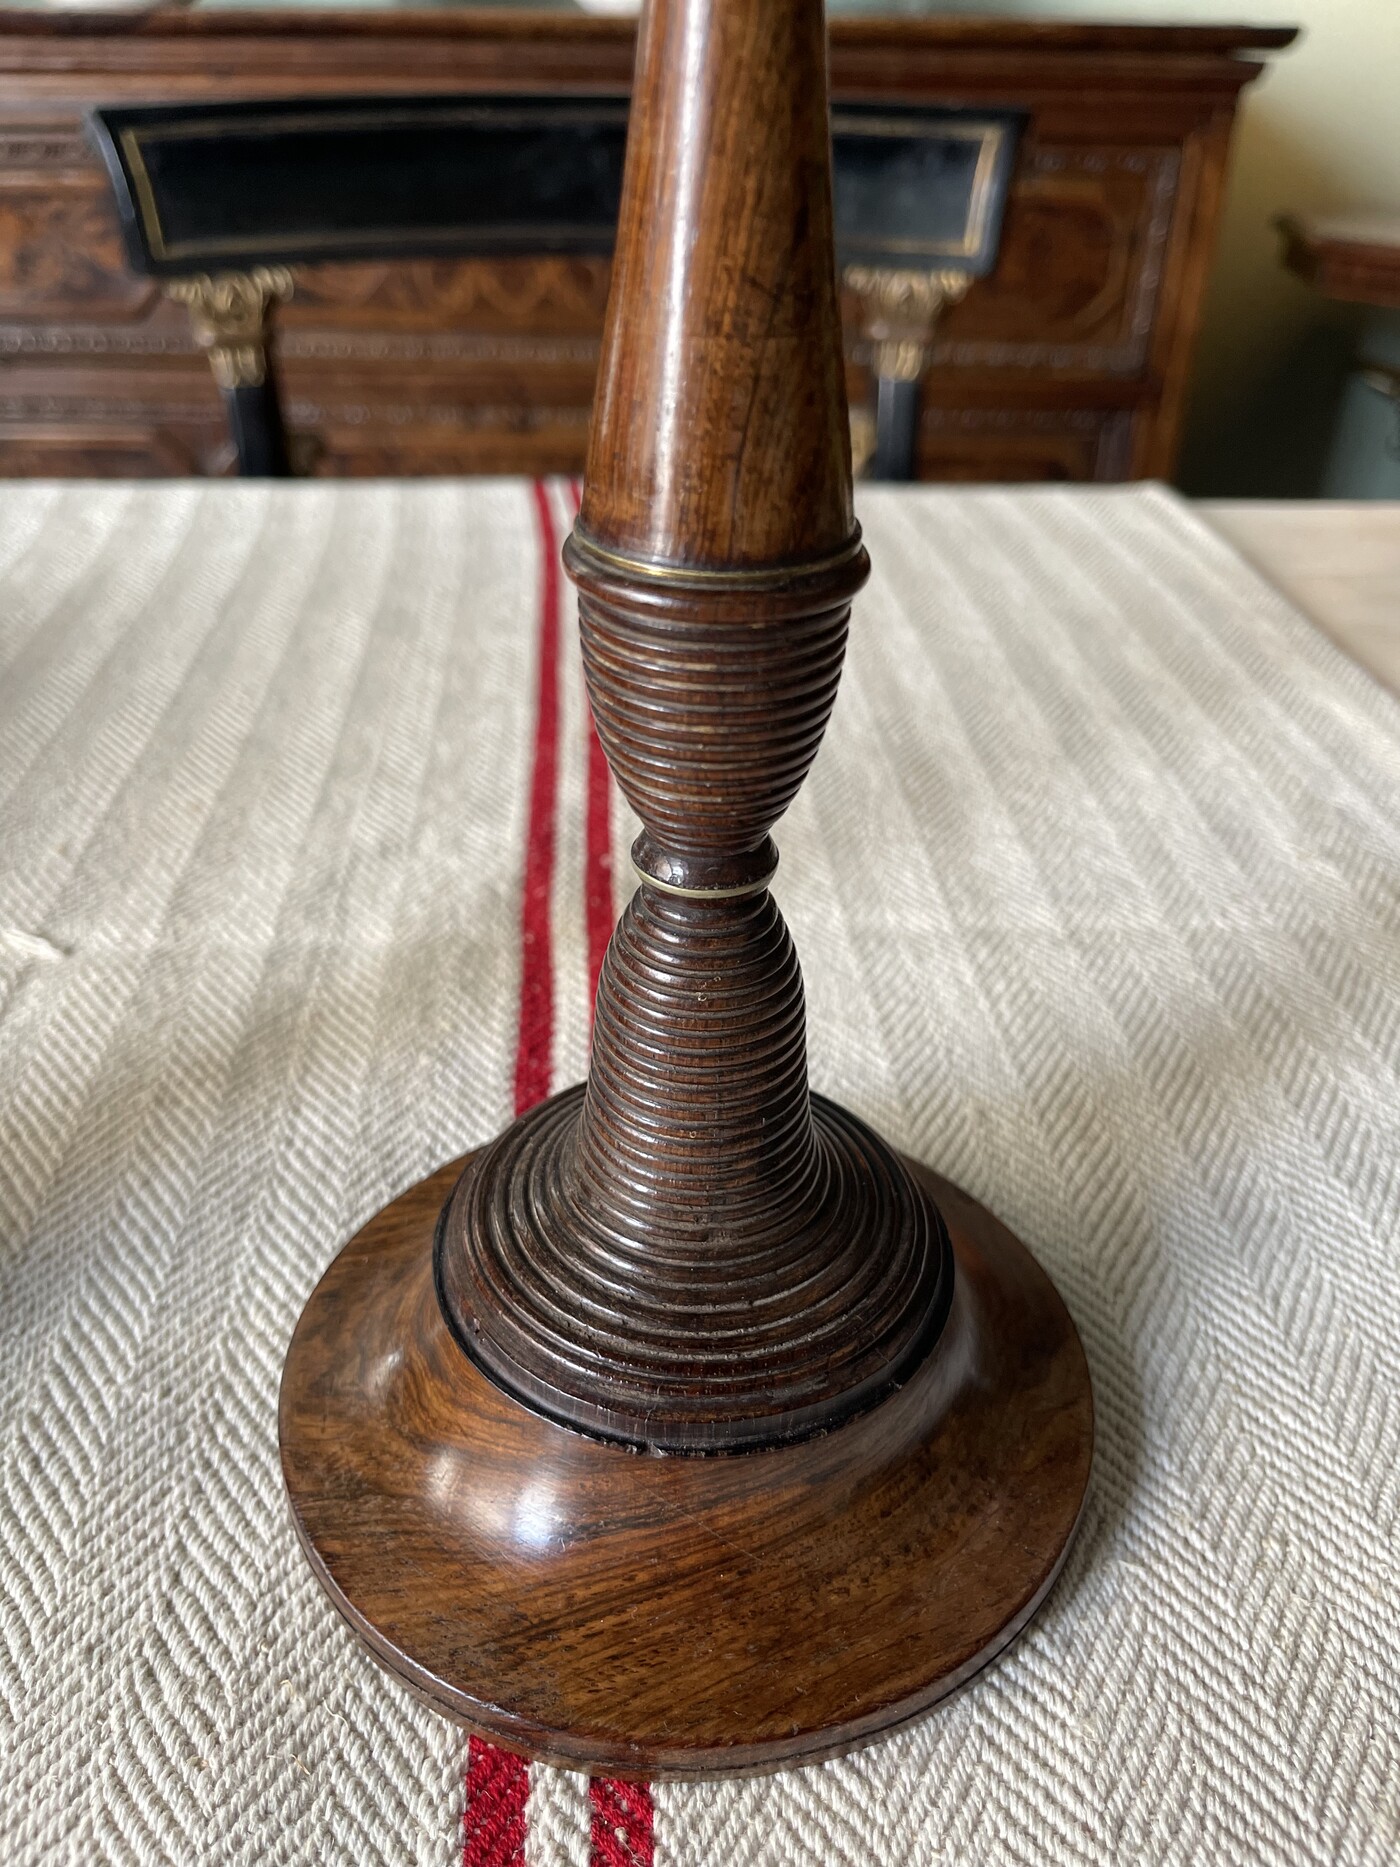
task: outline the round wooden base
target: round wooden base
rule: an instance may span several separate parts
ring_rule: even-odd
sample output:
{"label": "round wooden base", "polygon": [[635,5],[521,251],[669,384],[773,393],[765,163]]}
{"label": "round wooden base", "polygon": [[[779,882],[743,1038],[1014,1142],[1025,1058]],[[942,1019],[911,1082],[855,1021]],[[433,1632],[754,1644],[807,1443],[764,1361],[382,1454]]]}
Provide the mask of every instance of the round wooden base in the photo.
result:
{"label": "round wooden base", "polygon": [[1066,1556],[1089,1480],[1094,1422],[1087,1366],[1076,1331],[1052,1284],[1029,1253],[992,1215],[926,1169],[910,1165],[938,1202],[953,1240],[957,1273],[952,1313],[935,1351],[893,1397],[827,1435],[781,1449],[702,1458],[647,1455],[579,1435],[511,1400],[473,1366],[446,1329],[432,1284],[432,1233],[461,1161],[399,1196],[342,1250],[309,1300],[289,1348],[279,1401],[282,1462],[297,1529],[316,1575],[378,1660],[435,1707],[502,1744],[568,1767],[649,1778],[767,1770],[837,1755],[913,1719],[966,1680],[1015,1638],[1047,1594]]}

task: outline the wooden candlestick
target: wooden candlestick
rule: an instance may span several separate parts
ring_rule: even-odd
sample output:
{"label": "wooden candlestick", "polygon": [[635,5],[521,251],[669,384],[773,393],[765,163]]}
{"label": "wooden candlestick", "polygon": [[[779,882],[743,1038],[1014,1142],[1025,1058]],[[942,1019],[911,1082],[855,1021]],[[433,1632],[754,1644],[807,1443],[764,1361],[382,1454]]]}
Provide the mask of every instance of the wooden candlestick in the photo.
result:
{"label": "wooden candlestick", "polygon": [[914,1715],[973,1671],[1023,1625],[1062,1562],[1087,1483],[1092,1431],[1088,1376],[1074,1329],[1043,1273],[987,1213],[893,1153],[862,1121],[808,1092],[802,986],[792,943],[768,889],[777,858],[769,833],[811,766],[836,694],[852,597],[868,571],[854,520],[832,241],[824,24],[820,0],[653,0],[641,34],[616,261],[584,499],[565,562],[578,587],[587,682],[605,752],[645,827],[633,853],[641,885],[610,945],[600,986],[589,1082],[532,1110],[489,1147],[398,1199],[344,1250],[307,1306],[289,1352],[282,1393],[283,1462],[297,1525],[318,1575],[378,1656],[432,1701],[500,1740],[573,1765],[650,1774],[764,1767],[833,1753]]}

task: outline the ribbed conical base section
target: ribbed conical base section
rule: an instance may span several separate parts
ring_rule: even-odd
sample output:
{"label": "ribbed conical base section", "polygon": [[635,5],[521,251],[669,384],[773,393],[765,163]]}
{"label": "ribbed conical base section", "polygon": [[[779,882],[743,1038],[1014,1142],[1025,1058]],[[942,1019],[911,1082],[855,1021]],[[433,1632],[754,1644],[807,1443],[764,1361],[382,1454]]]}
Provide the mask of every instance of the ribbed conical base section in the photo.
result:
{"label": "ribbed conical base section", "polygon": [[874,1403],[909,1373],[936,1340],[951,1298],[952,1258],[939,1214],[887,1147],[852,1115],[808,1093],[800,970],[790,936],[769,894],[718,902],[680,899],[642,888],[613,938],[600,988],[590,1082],[534,1110],[474,1160],[445,1212],[438,1242],[438,1288],[449,1323],[472,1358],[501,1385],[538,1409],[589,1432],[675,1453],[737,1450],[781,1442],[823,1429]]}

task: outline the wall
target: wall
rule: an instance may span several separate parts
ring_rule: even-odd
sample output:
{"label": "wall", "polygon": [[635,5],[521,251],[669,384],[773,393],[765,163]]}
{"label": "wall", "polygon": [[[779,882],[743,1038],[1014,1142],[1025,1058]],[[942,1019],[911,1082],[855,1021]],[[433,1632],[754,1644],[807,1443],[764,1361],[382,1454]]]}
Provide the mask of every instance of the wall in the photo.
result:
{"label": "wall", "polygon": [[[1281,268],[1272,219],[1281,212],[1321,213],[1370,205],[1400,212],[1400,0],[1098,0],[976,0],[945,9],[954,12],[1171,22],[1296,24],[1304,28],[1300,43],[1273,58],[1271,70],[1244,94],[1219,254],[1208,303],[1180,478],[1191,493],[1288,496],[1316,491],[1334,412],[1341,395],[1357,315],[1327,303]],[[830,0],[831,11],[889,11],[899,0]]]}
{"label": "wall", "polygon": [[[1297,496],[1317,491],[1360,313],[1327,302],[1281,267],[1271,222],[1280,212],[1323,213],[1366,206],[1400,210],[1400,0],[1292,0],[1269,11],[1304,28],[1303,37],[1244,98],[1216,268],[1210,291],[1180,477],[1187,490],[1203,494]],[[1196,5],[1196,16],[1224,18],[1233,8]],[[1240,7],[1240,17],[1262,19],[1262,9]]]}

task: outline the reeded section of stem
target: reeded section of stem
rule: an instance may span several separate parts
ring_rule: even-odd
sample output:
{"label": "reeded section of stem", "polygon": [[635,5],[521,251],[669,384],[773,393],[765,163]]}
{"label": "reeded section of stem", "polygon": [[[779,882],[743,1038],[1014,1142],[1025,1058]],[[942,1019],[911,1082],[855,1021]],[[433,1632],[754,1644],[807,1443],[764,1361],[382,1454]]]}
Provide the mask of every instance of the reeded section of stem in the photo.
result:
{"label": "reeded section of stem", "polygon": [[938,1337],[952,1298],[953,1254],[937,1210],[882,1141],[850,1114],[809,1096],[802,983],[793,945],[767,886],[777,858],[769,833],[803,783],[837,697],[852,598],[869,570],[854,520],[833,252],[823,13],[819,0],[651,0],[641,36],[620,230],[585,495],[565,564],[578,586],[584,659],[594,717],[613,771],[646,827],[633,854],[644,881],[610,944],[599,991],[589,1083],[531,1112],[472,1162],[444,1215],[435,1258],[441,1307],[460,1344],[503,1387],[542,1412],[599,1435],[672,1452],[742,1451],[825,1430],[876,1402],[910,1374]]}

